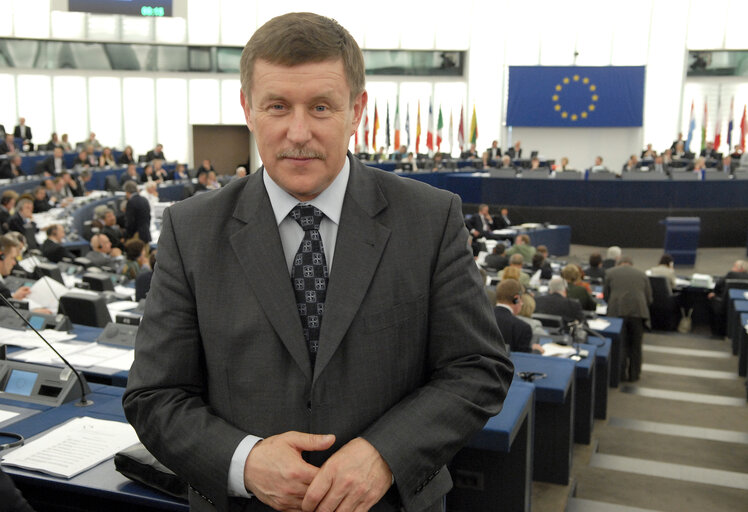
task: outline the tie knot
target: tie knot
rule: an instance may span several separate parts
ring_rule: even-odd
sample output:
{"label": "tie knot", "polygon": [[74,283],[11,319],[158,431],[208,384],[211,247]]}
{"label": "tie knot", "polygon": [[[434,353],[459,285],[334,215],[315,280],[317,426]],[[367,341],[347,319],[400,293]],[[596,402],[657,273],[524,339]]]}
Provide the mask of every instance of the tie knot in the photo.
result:
{"label": "tie knot", "polygon": [[324,216],[324,214],[317,208],[312,205],[299,203],[290,212],[289,216],[297,222],[301,226],[304,231],[313,230],[319,230],[321,222]]}

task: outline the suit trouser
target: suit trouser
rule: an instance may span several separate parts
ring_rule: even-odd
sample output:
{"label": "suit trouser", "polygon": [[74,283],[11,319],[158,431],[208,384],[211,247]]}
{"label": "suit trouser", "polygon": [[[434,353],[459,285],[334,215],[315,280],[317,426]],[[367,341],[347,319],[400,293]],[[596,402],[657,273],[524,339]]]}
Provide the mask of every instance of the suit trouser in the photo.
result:
{"label": "suit trouser", "polygon": [[623,317],[623,352],[621,362],[622,366],[621,371],[622,379],[633,381],[638,380],[641,372],[642,360],[642,342],[644,331],[644,319],[636,317]]}

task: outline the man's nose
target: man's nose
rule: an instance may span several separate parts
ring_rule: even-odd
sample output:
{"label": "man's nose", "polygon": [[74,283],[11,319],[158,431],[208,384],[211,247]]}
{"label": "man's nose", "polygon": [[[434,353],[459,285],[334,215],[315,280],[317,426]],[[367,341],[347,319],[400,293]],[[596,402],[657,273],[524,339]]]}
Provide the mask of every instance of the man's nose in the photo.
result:
{"label": "man's nose", "polygon": [[288,140],[296,144],[305,144],[311,137],[311,130],[310,126],[311,118],[305,108],[297,108],[292,111],[291,115],[290,124],[287,135]]}

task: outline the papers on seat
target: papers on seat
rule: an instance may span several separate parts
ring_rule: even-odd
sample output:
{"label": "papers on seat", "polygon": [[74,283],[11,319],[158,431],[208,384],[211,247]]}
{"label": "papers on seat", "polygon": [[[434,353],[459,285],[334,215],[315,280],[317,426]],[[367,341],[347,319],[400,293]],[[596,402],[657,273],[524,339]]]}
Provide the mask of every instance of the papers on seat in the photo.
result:
{"label": "papers on seat", "polygon": [[602,304],[598,303],[595,310],[596,314],[602,316],[606,316],[607,314],[607,304]]}
{"label": "papers on seat", "polygon": [[[134,298],[135,292],[134,288],[120,285],[116,285],[114,288],[115,293],[125,296],[130,296],[128,297]],[[137,306],[137,303],[134,305]]]}
{"label": "papers on seat", "polygon": [[587,322],[588,327],[594,330],[599,331],[604,330],[611,325],[609,321],[601,319],[588,319]]}
{"label": "papers on seat", "polygon": [[692,287],[705,288],[709,289],[714,288],[714,281],[711,275],[705,274],[694,273],[692,275],[690,284]]}
{"label": "papers on seat", "polygon": [[3,464],[40,472],[63,478],[70,478],[114,456],[117,452],[137,443],[138,439],[134,430],[129,424],[115,421],[97,419],[89,417],[81,417],[72,419],[55,428],[44,433],[25,445],[11,452],[3,457]]}
{"label": "papers on seat", "polygon": [[690,280],[681,278],[680,277],[676,277],[675,283],[676,287],[685,287],[690,286],[691,282]]}

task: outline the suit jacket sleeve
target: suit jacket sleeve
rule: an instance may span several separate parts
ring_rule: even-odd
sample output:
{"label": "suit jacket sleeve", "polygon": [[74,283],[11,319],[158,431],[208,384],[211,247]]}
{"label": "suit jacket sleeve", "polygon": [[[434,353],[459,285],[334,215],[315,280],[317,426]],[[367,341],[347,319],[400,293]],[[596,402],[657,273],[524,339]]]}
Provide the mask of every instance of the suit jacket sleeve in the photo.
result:
{"label": "suit jacket sleeve", "polygon": [[[128,421],[137,429],[140,439],[158,459],[175,470],[202,493],[208,496],[225,496],[227,492],[228,470],[233,451],[246,434],[215,414],[204,394],[204,386],[206,369],[196,309],[196,300],[188,280],[179,251],[168,208],[164,213],[164,222],[159,241],[158,263],[149,297],[149,307],[145,312],[136,343],[136,363],[132,366],[123,403]],[[177,359],[166,354],[181,354]],[[166,440],[163,436],[164,432],[171,432]]]}
{"label": "suit jacket sleeve", "polygon": [[459,199],[454,195],[433,273],[428,320],[430,337],[426,364],[431,370],[430,380],[403,399],[372,425],[363,435],[380,453],[392,469],[405,510],[418,510],[434,502],[445,490],[436,488],[428,493],[427,485],[472,435],[483,427],[488,418],[498,413],[512,378],[513,367],[507,357],[493,313],[484,293],[477,270],[467,246],[467,234],[464,228]]}

